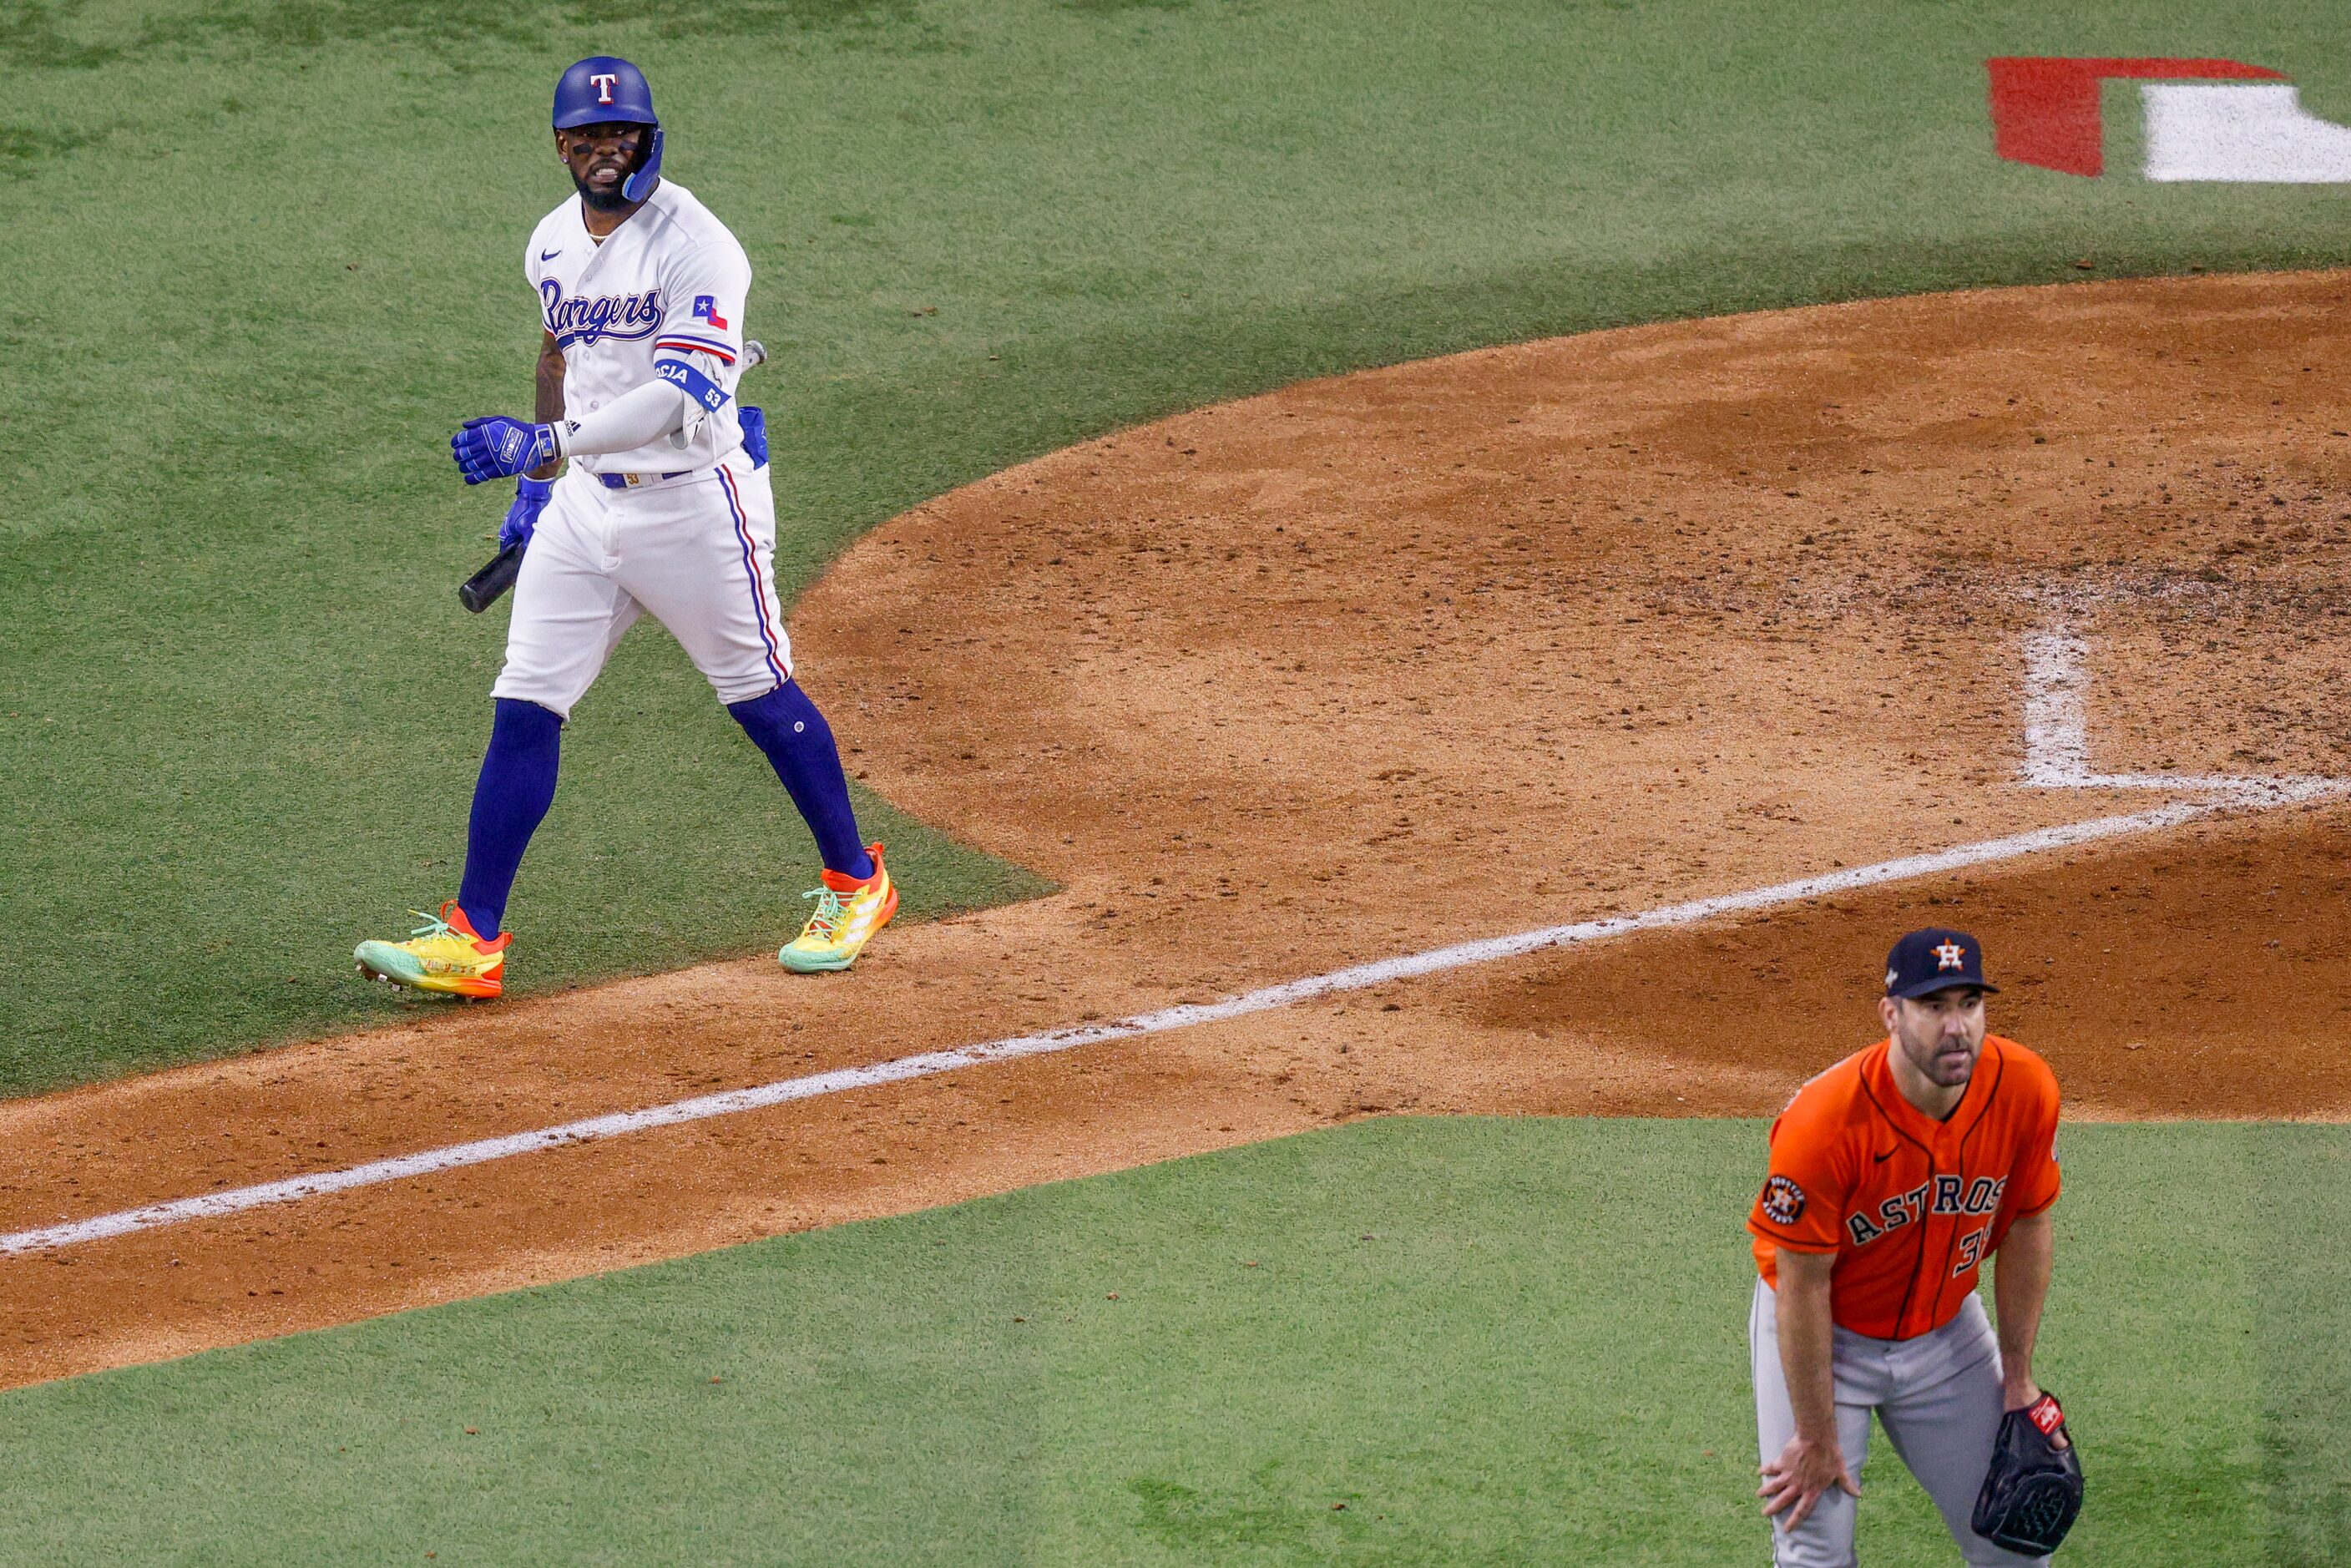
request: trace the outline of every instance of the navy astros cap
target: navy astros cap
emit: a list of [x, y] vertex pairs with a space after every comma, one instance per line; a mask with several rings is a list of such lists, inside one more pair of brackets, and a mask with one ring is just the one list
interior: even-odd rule
[[1886, 993], [1889, 998], [1916, 998], [1953, 987], [1971, 987], [1990, 993], [1998, 989], [1983, 978], [1980, 945], [1972, 935], [1945, 928], [1932, 927], [1910, 932], [1896, 941], [1886, 961]]

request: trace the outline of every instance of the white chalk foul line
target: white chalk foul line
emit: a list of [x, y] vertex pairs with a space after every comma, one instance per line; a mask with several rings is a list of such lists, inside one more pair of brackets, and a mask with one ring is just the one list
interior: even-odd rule
[[2176, 825], [2236, 805], [2277, 803], [2274, 794], [2180, 802], [2140, 812], [2089, 820], [1617, 916], [1557, 925], [1394, 957], [1271, 986], [1212, 1003], [1183, 1005], [1113, 1020], [846, 1068], [300, 1176], [160, 1203], [0, 1237], [0, 1256], [47, 1250], [202, 1218], [219, 1217], [503, 1159], [964, 1069], [1247, 1016], [1340, 993], [1640, 931], [1667, 927]]
[[2024, 641], [2024, 751], [2021, 776], [2026, 783], [2039, 788], [2161, 790], [2174, 795], [2217, 794], [2231, 796], [2241, 803], [2282, 804], [2345, 793], [2351, 780], [2308, 775], [2205, 775], [2095, 772], [2092, 768], [2085, 699], [2087, 641], [2063, 628], [2030, 634]]

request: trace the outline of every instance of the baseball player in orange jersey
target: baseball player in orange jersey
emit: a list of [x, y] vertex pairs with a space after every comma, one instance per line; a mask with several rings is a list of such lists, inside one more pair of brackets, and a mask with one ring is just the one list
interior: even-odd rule
[[[2005, 1411], [2036, 1405], [2031, 1359], [2053, 1265], [2051, 1208], [2059, 1195], [2057, 1082], [2043, 1060], [2013, 1041], [1986, 1034], [1981, 948], [1971, 935], [1938, 928], [1908, 933], [1890, 951], [1880, 1014], [1889, 1036], [1807, 1082], [1771, 1126], [1769, 1175], [1747, 1222], [1760, 1274], [1749, 1322], [1765, 1512], [1777, 1518], [1772, 1538], [1779, 1568], [1835, 1568], [1855, 1563], [1855, 1506], [1873, 1410], [1903, 1460], [1936, 1503], [1968, 1564], [2017, 1564], [2048, 1560], [2020, 1556], [1974, 1533], [1969, 1520]], [[1975, 1291], [1979, 1266], [1996, 1252], [1997, 1336]]]

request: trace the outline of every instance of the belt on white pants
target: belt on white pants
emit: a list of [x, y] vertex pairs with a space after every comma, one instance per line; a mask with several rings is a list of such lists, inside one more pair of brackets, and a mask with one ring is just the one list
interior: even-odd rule
[[695, 471], [691, 469], [663, 473], [598, 473], [593, 476], [603, 486], [611, 489], [622, 489], [647, 485], [684, 476]]

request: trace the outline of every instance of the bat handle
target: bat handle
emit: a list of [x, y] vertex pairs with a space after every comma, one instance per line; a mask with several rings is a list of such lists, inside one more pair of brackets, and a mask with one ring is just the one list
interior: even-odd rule
[[[480, 614], [512, 587], [517, 577], [525, 546], [518, 543], [503, 549], [487, 563], [458, 587], [457, 595], [465, 611]], [[745, 371], [765, 362], [768, 356], [763, 343], [754, 339], [745, 342], [742, 358]]]
[[457, 593], [464, 609], [477, 614], [486, 610], [514, 585], [517, 576], [525, 545], [517, 543], [502, 549], [486, 564], [458, 587]]

